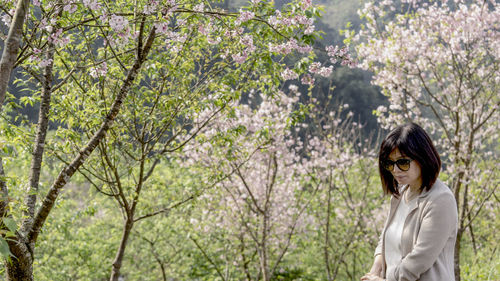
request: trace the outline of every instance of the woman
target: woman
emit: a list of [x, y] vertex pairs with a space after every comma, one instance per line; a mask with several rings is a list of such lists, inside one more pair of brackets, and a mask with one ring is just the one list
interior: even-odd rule
[[379, 280], [396, 281], [454, 281], [454, 249], [456, 237], [458, 216], [455, 198], [449, 188], [437, 178], [441, 167], [441, 160], [431, 140], [425, 131], [419, 126], [413, 123], [409, 123], [398, 127], [389, 133], [381, 145], [379, 156], [379, 171], [384, 192], [391, 195], [390, 211], [380, 238], [375, 254], [374, 262], [370, 272], [360, 279], [364, 281], [375, 281]]

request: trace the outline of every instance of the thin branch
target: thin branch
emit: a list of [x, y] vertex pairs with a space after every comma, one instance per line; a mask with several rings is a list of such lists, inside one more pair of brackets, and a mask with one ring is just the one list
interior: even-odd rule
[[211, 265], [212, 263], [212, 265], [217, 272], [218, 274], [222, 279], [222, 280], [226, 280], [224, 276], [220, 270], [219, 269], [217, 265], [207, 254], [204, 250], [199, 244], [196, 239], [192, 238], [194, 237], [189, 236], [190, 239], [194, 242], [197, 247], [202, 253], [204, 257], [208, 260]]

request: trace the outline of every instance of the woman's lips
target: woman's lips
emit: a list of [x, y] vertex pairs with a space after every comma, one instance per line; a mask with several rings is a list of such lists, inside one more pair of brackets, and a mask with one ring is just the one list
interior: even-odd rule
[[394, 176], [397, 181], [399, 182], [405, 178], [405, 176]]

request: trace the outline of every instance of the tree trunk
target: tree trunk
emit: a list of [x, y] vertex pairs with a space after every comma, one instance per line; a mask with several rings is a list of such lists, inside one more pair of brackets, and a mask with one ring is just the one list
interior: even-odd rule
[[262, 231], [262, 235], [260, 249], [260, 263], [261, 269], [263, 276], [263, 280], [265, 281], [269, 281], [270, 279], [267, 261], [268, 257], [267, 256], [267, 248], [266, 250], [267, 244], [266, 245], [267, 239], [267, 217], [265, 213], [262, 219], [263, 228]]
[[454, 256], [454, 262], [455, 266], [454, 269], [455, 277], [455, 281], [459, 281], [461, 280], [460, 271], [461, 271], [460, 266], [460, 254], [461, 242], [463, 231], [462, 229], [458, 229], [457, 234], [455, 247]]
[[[461, 241], [463, 233], [463, 222], [464, 218], [461, 216], [460, 211], [464, 209], [465, 205], [460, 207], [460, 193], [462, 186], [462, 181], [464, 177], [464, 172], [459, 172], [456, 181], [454, 185], [454, 193], [457, 205], [458, 219], [458, 227], [454, 255], [454, 263], [455, 281], [461, 281], [460, 273], [461, 269], [460, 268], [460, 255]], [[466, 197], [468, 193], [464, 193], [463, 196]]]
[[[2, 109], [11, 75], [13, 69], [16, 61], [21, 41], [24, 22], [29, 4], [29, 0], [18, 0], [16, 9], [11, 22], [8, 35], [5, 41], [0, 64], [0, 110]], [[18, 244], [17, 238], [8, 240], [10, 250], [14, 257], [5, 262], [6, 268], [6, 280], [12, 280], [33, 281], [32, 254], [28, 248], [27, 244], [22, 242]], [[4, 181], [1, 179], [0, 184], [2, 191], [2, 195], [0, 198], [0, 214], [3, 218], [6, 215], [8, 202], [8, 191]], [[3, 167], [0, 163], [0, 175], [3, 176]], [[2, 161], [0, 157], [0, 162]]]
[[133, 223], [133, 218], [129, 217], [128, 217], [124, 224], [120, 246], [117, 251], [117, 253], [112, 265], [112, 270], [111, 274], [110, 281], [117, 281], [120, 276], [120, 270], [122, 266], [123, 259], [125, 251], [130, 234], [131, 231], [133, 227], [134, 221]]
[[19, 0], [17, 4], [16, 10], [11, 22], [8, 35], [5, 41], [2, 56], [0, 62], [0, 110], [2, 108], [6, 93], [12, 70], [13, 70], [19, 49], [22, 36], [22, 31], [26, 14], [28, 10], [29, 2], [28, 0]]
[[324, 248], [324, 255], [325, 267], [327, 275], [327, 280], [329, 281], [333, 280], [331, 273], [330, 264], [329, 250], [328, 247], [330, 243], [330, 236], [329, 238], [330, 232], [330, 225], [331, 203], [331, 192], [332, 190], [331, 183], [328, 187], [327, 206], [327, 210], [325, 227]]
[[6, 269], [6, 280], [11, 281], [33, 281], [33, 256], [31, 250], [28, 248], [27, 243], [23, 243], [22, 241], [7, 240], [9, 244], [13, 257], [9, 261], [5, 261]]
[[[53, 61], [55, 49], [53, 44], [49, 42], [49, 49], [47, 55], [47, 60], [51, 62], [45, 67], [43, 76], [41, 100], [39, 110], [39, 116], [36, 133], [34, 146], [32, 156], [29, 179], [29, 187], [28, 192], [25, 198], [25, 206], [27, 207], [24, 213], [25, 220], [24, 218], [20, 231], [24, 236], [31, 229], [35, 213], [35, 208], [43, 158], [47, 131], [48, 128], [51, 97], [52, 92], [53, 70]], [[34, 248], [34, 242], [29, 246]]]

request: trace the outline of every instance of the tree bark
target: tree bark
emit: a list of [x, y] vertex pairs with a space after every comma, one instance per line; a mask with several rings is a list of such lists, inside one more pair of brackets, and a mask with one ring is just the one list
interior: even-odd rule
[[461, 279], [461, 275], [460, 277], [461, 272], [460, 265], [460, 255], [461, 241], [463, 233], [463, 231], [460, 227], [457, 232], [456, 245], [455, 243], [454, 261], [455, 265], [454, 269], [455, 277], [455, 281], [460, 281]]
[[54, 47], [50, 42], [47, 56], [47, 60], [51, 62], [45, 67], [44, 72], [41, 98], [39, 111], [39, 115], [35, 140], [32, 156], [29, 179], [29, 189], [25, 199], [25, 203], [27, 210], [23, 212], [26, 219], [22, 222], [21, 233], [25, 234], [32, 227], [35, 211], [35, 207], [41, 170], [46, 136], [49, 120], [50, 103], [51, 99], [53, 75], [52, 71], [53, 67]]
[[114, 260], [112, 266], [112, 270], [111, 274], [110, 281], [117, 281], [120, 276], [120, 272], [126, 247], [130, 234], [134, 224], [133, 217], [127, 217], [123, 229], [121, 241]]
[[330, 229], [330, 225], [331, 203], [331, 192], [332, 188], [331, 183], [328, 187], [327, 200], [327, 210], [325, 227], [324, 248], [324, 254], [325, 268], [327, 275], [327, 280], [329, 281], [333, 280], [331, 275], [330, 262], [329, 251], [328, 247], [330, 243], [329, 239], [330, 232], [329, 234]]
[[8, 35], [5, 41], [1, 60], [0, 61], [0, 109], [1, 111], [4, 102], [7, 90], [8, 84], [10, 80], [10, 76], [14, 67], [20, 45], [22, 35], [22, 31], [27, 12], [28, 11], [29, 1], [27, 0], [19, 0], [16, 7], [15, 13], [12, 19]]
[[261, 239], [260, 252], [260, 262], [261, 270], [263, 275], [263, 279], [264, 281], [268, 281], [270, 280], [267, 257], [267, 230], [268, 226], [267, 222], [267, 214], [264, 214], [262, 220], [262, 224], [263, 226], [261, 235], [262, 235]]
[[8, 240], [10, 250], [14, 257], [9, 260], [11, 261], [5, 261], [6, 269], [6, 280], [11, 281], [33, 281], [33, 257], [31, 249], [28, 248], [28, 244], [22, 241], [14, 240]]
[[[459, 218], [458, 219], [458, 227], [454, 255], [454, 263], [455, 281], [461, 281], [460, 271], [461, 273], [460, 264], [460, 256], [461, 242], [463, 231], [463, 218], [460, 213], [460, 209], [461, 210], [467, 207], [465, 206], [460, 206], [460, 192], [462, 188], [462, 183], [464, 176], [464, 172], [459, 172], [456, 180], [454, 186], [454, 193], [457, 204], [457, 210]], [[462, 195], [465, 197], [468, 196], [466, 192]]]

